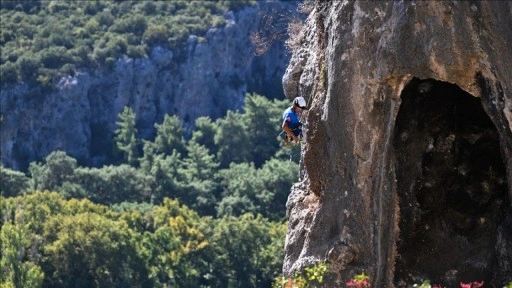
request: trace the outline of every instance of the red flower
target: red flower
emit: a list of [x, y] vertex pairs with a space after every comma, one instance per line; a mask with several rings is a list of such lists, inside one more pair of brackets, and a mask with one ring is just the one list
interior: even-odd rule
[[483, 286], [484, 282], [485, 281], [479, 282], [473, 281], [475, 282], [465, 283], [460, 282], [460, 284], [461, 288], [478, 288]]
[[360, 281], [352, 279], [350, 281], [346, 283], [347, 287], [351, 287], [362, 288], [370, 287], [370, 283], [365, 279], [364, 279]]

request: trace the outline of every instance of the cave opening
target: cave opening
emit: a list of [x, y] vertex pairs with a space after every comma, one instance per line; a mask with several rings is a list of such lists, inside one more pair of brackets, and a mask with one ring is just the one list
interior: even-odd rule
[[404, 88], [401, 95], [401, 105], [396, 121], [393, 143], [396, 165], [397, 189], [399, 205], [399, 236], [397, 242], [394, 282], [397, 287], [403, 287], [429, 279], [432, 284], [439, 284], [445, 287], [459, 287], [459, 283], [482, 282], [494, 287], [508, 281], [501, 272], [497, 246], [498, 230], [510, 212], [510, 206], [505, 166], [500, 150], [499, 136], [495, 126], [482, 107], [480, 98], [474, 97], [453, 84], [432, 79], [413, 78]]

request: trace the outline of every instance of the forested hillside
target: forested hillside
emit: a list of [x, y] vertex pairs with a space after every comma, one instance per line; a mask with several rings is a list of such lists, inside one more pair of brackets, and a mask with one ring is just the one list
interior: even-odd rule
[[299, 147], [281, 147], [278, 140], [280, 113], [289, 103], [285, 100], [270, 100], [260, 95], [247, 95], [244, 113], [229, 111], [227, 116], [213, 121], [206, 117], [196, 119], [196, 127], [187, 141], [183, 136], [183, 128], [177, 117], [167, 115], [162, 123], [154, 123], [158, 132], [154, 141], [141, 140], [134, 125], [135, 114], [128, 107], [120, 114], [116, 134], [116, 150], [118, 154], [118, 163], [100, 168], [83, 167], [63, 151], [56, 151], [46, 157], [45, 161], [31, 163], [27, 174], [5, 168], [0, 169], [2, 212], [2, 266], [0, 271], [3, 284], [27, 287], [172, 287], [269, 287], [281, 267], [286, 226], [284, 220], [286, 198], [291, 185], [298, 177]]
[[[256, 93], [272, 99], [284, 99], [281, 80], [289, 58], [288, 49], [284, 42], [288, 23], [297, 17], [298, 1], [98, 1], [1, 1], [2, 27], [0, 31], [2, 88], [0, 92], [0, 162], [12, 169], [25, 172], [31, 162], [41, 161], [54, 150], [63, 150], [84, 165], [98, 167], [111, 164], [114, 157], [112, 149], [117, 118], [126, 105], [136, 113], [136, 126], [142, 139], [152, 140], [157, 133], [153, 123], [161, 123], [166, 114], [179, 117], [188, 135], [197, 118], [207, 116], [214, 120], [225, 116], [228, 110], [242, 110], [246, 93]], [[257, 54], [251, 40], [253, 33], [260, 33], [267, 53]]]
[[238, 217], [201, 217], [194, 211], [179, 204], [176, 200], [166, 199], [159, 205], [152, 205], [147, 203], [115, 205], [111, 207], [97, 204], [85, 199], [65, 200], [60, 194], [48, 192], [36, 192], [23, 196], [2, 199], [0, 206], [2, 213], [0, 287], [7, 287], [187, 287], [269, 287], [276, 273], [281, 267], [286, 226], [282, 223], [270, 221], [260, 216], [248, 214]]
[[93, 68], [112, 65], [123, 55], [133, 58], [147, 57], [152, 46], [159, 45], [167, 48], [183, 46], [189, 35], [203, 35], [210, 27], [219, 27], [225, 24], [223, 13], [237, 10], [246, 6], [255, 4], [255, 0], [223, 1], [110, 1], [98, 0], [92, 1], [9, 0], [1, 1], [2, 17], [2, 27], [0, 35], [0, 44], [2, 48], [0, 67], [2, 77], [1, 86], [25, 81], [51, 88], [53, 81], [62, 76], [73, 74], [77, 68]]
[[[254, 1], [0, 1], [2, 14], [1, 45], [1, 158], [10, 167], [0, 166], [0, 287], [269, 287], [281, 270], [286, 229], [285, 208], [288, 192], [299, 175], [300, 146], [283, 147], [279, 139], [282, 112], [291, 103], [277, 97], [282, 91], [269, 95], [245, 92], [263, 87], [280, 87], [280, 68], [274, 59], [284, 59], [280, 48], [269, 57], [247, 61], [246, 55], [225, 59], [246, 43], [247, 22], [239, 32], [232, 26], [234, 22], [256, 12], [234, 16], [237, 11], [260, 4]], [[210, 59], [208, 64], [196, 62]], [[208, 56], [207, 49], [216, 52]]]

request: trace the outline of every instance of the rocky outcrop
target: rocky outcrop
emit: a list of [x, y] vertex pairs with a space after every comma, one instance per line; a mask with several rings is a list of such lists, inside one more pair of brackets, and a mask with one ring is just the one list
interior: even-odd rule
[[512, 3], [503, 1], [466, 2], [462, 1], [317, 1], [302, 30], [302, 45], [294, 51], [282, 82], [287, 99], [303, 95], [311, 106], [306, 116], [305, 143], [302, 148], [301, 181], [293, 186], [287, 204], [289, 222], [283, 271], [287, 275], [319, 261], [330, 262], [331, 269], [324, 287], [340, 287], [354, 275], [364, 272], [371, 277], [372, 287], [407, 287], [424, 279], [449, 287], [459, 287], [459, 282], [483, 281], [490, 287], [502, 287], [512, 274], [512, 116], [512, 34]]
[[97, 166], [107, 162], [113, 146], [112, 141], [118, 115], [126, 105], [136, 112], [136, 123], [141, 138], [148, 139], [154, 136], [154, 124], [161, 122], [165, 114], [178, 115], [189, 128], [198, 116], [209, 116], [213, 119], [224, 115], [227, 110], [236, 110], [242, 107], [246, 93], [257, 93], [271, 97], [283, 97], [281, 78], [291, 57], [280, 39], [273, 44], [265, 54], [256, 57], [250, 38], [251, 33], [268, 29], [262, 22], [263, 16], [281, 17], [297, 10], [298, 1], [271, 1], [261, 2], [256, 6], [225, 15], [227, 24], [224, 28], [210, 29], [204, 37], [190, 36], [184, 49], [172, 50], [154, 46], [146, 59], [119, 58], [112, 70], [102, 69], [91, 71], [82, 71], [60, 80], [57, 91], [47, 92], [31, 89], [24, 85], [1, 90], [0, 111], [2, 116], [0, 141], [1, 163], [5, 166], [17, 170], [26, 168], [29, 162], [41, 160], [54, 150], [63, 150], [84, 164]]

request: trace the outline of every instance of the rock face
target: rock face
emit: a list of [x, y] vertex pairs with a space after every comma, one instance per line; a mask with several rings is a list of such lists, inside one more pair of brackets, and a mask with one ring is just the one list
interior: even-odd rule
[[512, 2], [504, 1], [467, 2], [463, 1], [317, 1], [302, 30], [302, 45], [295, 50], [282, 82], [287, 98], [304, 96], [311, 107], [306, 115], [305, 143], [302, 150], [301, 180], [292, 187], [287, 204], [289, 223], [283, 272], [289, 274], [320, 261], [330, 262], [331, 272], [324, 283], [324, 287], [342, 287], [353, 275], [363, 272], [371, 277], [372, 287], [409, 287], [425, 278], [447, 287], [459, 287], [459, 282], [483, 281], [490, 287], [500, 287], [512, 280], [512, 69]]
[[155, 46], [147, 59], [119, 59], [113, 70], [105, 69], [78, 72], [75, 76], [62, 79], [57, 86], [57, 91], [47, 93], [34, 91], [23, 85], [1, 90], [0, 111], [2, 116], [0, 141], [1, 163], [5, 166], [16, 170], [25, 169], [29, 162], [41, 160], [54, 150], [63, 150], [84, 164], [97, 166], [107, 161], [113, 145], [112, 141], [118, 115], [126, 105], [136, 112], [136, 125], [141, 137], [145, 139], [153, 137], [155, 123], [161, 123], [165, 114], [178, 115], [183, 121], [186, 127], [190, 127], [198, 116], [209, 116], [213, 119], [224, 115], [227, 110], [236, 110], [242, 107], [246, 93], [257, 93], [271, 97], [284, 97], [280, 80], [291, 57], [281, 41], [275, 42], [263, 56], [256, 56], [250, 38], [251, 33], [266, 30], [261, 20], [266, 15], [277, 17], [297, 10], [298, 2], [294, 1], [264, 2], [236, 13], [225, 14], [227, 24], [224, 28], [210, 29], [204, 37], [190, 36], [184, 50], [172, 51]]

